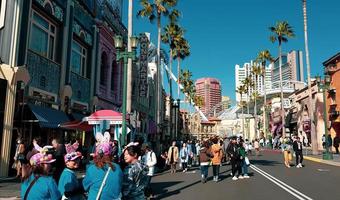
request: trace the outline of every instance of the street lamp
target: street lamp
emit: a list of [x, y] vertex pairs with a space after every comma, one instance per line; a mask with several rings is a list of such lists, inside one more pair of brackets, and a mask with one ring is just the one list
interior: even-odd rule
[[[326, 109], [327, 111], [326, 98], [326, 92], [329, 88], [330, 84], [330, 77], [329, 75], [325, 75], [324, 79], [324, 83], [321, 82], [321, 78], [320, 76], [316, 76], [316, 80], [318, 85], [318, 91], [323, 93], [324, 109], [323, 107], [324, 123], [325, 134], [326, 144], [326, 150], [327, 151], [323, 152], [323, 159], [326, 160], [331, 160], [333, 159], [333, 155], [332, 154], [329, 150], [328, 145], [329, 147], [328, 140], [328, 136], [327, 119], [327, 114]], [[315, 132], [314, 134], [316, 134]]]
[[122, 36], [117, 35], [114, 39], [114, 42], [116, 50], [116, 60], [117, 62], [123, 59], [124, 72], [123, 73], [123, 92], [122, 113], [122, 135], [120, 139], [121, 144], [124, 145], [126, 142], [126, 115], [127, 87], [127, 69], [128, 59], [131, 59], [132, 61], [136, 60], [136, 48], [138, 44], [138, 40], [136, 36], [131, 36], [129, 39], [131, 43], [132, 50], [128, 52], [127, 48], [124, 50], [122, 50], [123, 46], [123, 40]]

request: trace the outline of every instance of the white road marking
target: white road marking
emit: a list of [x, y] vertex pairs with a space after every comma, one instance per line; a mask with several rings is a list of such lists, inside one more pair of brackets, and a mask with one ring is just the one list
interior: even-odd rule
[[318, 169], [318, 171], [323, 172], [327, 172], [331, 170], [327, 169]]
[[283, 182], [271, 175], [254, 165], [250, 165], [250, 169], [251, 167], [252, 169], [260, 174], [275, 184], [297, 198], [297, 199], [302, 200], [311, 200], [313, 199], [295, 189], [292, 187]]

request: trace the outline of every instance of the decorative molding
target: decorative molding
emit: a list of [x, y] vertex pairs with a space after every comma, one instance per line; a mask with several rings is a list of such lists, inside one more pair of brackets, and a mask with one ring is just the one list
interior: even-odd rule
[[87, 44], [92, 45], [92, 35], [90, 34], [79, 25], [75, 19], [73, 22], [73, 31], [77, 36], [81, 37], [81, 34], [84, 34], [84, 38], [83, 38]]
[[55, 1], [49, 0], [34, 0], [39, 4], [45, 9], [45, 7], [44, 7], [47, 3], [51, 3], [52, 9], [52, 15], [62, 22], [63, 22], [64, 13], [63, 9], [54, 2]]

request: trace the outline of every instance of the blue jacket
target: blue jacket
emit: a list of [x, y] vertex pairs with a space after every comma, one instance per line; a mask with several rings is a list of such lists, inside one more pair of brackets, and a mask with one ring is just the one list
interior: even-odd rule
[[181, 162], [188, 162], [189, 158], [189, 152], [186, 146], [185, 149], [183, 146], [180, 151], [180, 158]]
[[[102, 183], [105, 175], [108, 169], [108, 165], [104, 166], [103, 169], [99, 168], [93, 164], [90, 164], [87, 168], [85, 178], [84, 176], [83, 182], [83, 186], [85, 190], [85, 191], [89, 191], [88, 196], [88, 200], [92, 200], [96, 199], [98, 193]], [[114, 167], [114, 169], [110, 171], [100, 197], [101, 200], [107, 200], [120, 199], [121, 197], [122, 182], [123, 178], [123, 174], [118, 164], [112, 163]]]
[[[27, 195], [27, 200], [36, 200], [40, 199], [49, 200], [58, 200], [61, 198], [61, 194], [58, 190], [57, 185], [55, 181], [52, 177], [48, 176], [41, 176], [34, 184], [29, 192], [28, 197]], [[34, 175], [33, 173], [30, 177], [21, 184], [21, 197], [23, 200], [26, 192], [26, 191], [31, 183], [34, 179]]]
[[145, 198], [144, 191], [148, 184], [148, 178], [147, 174], [148, 172], [148, 168], [144, 165], [138, 161], [138, 162], [129, 165], [124, 169], [123, 190], [123, 199], [126, 200], [145, 200]]
[[[68, 192], [69, 192], [77, 190], [81, 188], [81, 186], [79, 183], [75, 173], [71, 169], [65, 168], [62, 173], [60, 177], [58, 185], [58, 189], [61, 195], [63, 195], [65, 191]], [[72, 195], [74, 196], [67, 198], [70, 200], [77, 200], [82, 199], [81, 195]]]

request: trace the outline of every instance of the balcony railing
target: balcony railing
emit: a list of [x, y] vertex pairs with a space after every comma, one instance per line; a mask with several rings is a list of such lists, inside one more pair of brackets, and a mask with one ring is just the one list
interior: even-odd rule
[[[51, 93], [58, 94], [60, 86], [61, 66], [57, 63], [32, 51], [28, 49], [27, 54], [27, 68], [31, 77], [30, 86], [32, 86]], [[43, 85], [42, 83], [41, 79], [44, 79]]]
[[72, 99], [82, 102], [90, 102], [90, 88], [91, 86], [90, 79], [86, 78], [75, 73], [71, 72], [71, 84], [73, 92]]

